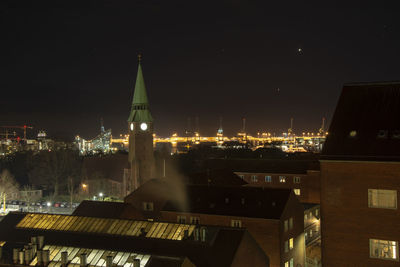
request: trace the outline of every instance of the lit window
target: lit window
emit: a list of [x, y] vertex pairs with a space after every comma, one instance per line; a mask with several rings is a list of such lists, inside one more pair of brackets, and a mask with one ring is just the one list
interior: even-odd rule
[[304, 218], [305, 221], [308, 220], [308, 215], [306, 214], [305, 213]]
[[294, 260], [295, 259], [291, 258], [289, 263], [289, 267], [294, 267]]
[[289, 251], [289, 244], [287, 239], [284, 244], [284, 251], [287, 252]]
[[284, 176], [279, 176], [279, 182], [284, 183], [286, 182], [286, 177]]
[[182, 216], [178, 215], [177, 217], [177, 221], [178, 223], [182, 223], [182, 224], [186, 223], [186, 216]]
[[154, 207], [153, 202], [143, 202], [143, 210], [148, 211], [153, 211], [154, 209]]
[[370, 208], [380, 208], [397, 209], [397, 190], [391, 190], [373, 189], [369, 189], [368, 192], [368, 204]]
[[370, 251], [370, 256], [371, 258], [375, 258], [393, 260], [399, 260], [398, 255], [399, 251], [398, 250], [398, 242], [396, 241], [381, 240], [373, 239], [369, 239]]
[[294, 183], [300, 183], [300, 177], [296, 177], [295, 175], [294, 179]]
[[289, 241], [289, 249], [293, 249], [293, 238], [290, 238]]
[[354, 131], [350, 131], [349, 135], [351, 138], [355, 138], [357, 134], [357, 131], [353, 130]]
[[300, 189], [294, 189], [294, 193], [299, 196], [301, 192]]
[[198, 217], [190, 217], [190, 223], [193, 224], [200, 224], [200, 218]]
[[265, 176], [265, 182], [270, 183], [272, 181], [272, 177], [270, 176]]
[[311, 237], [313, 236], [313, 232], [312, 229], [310, 229], [309, 234], [310, 238]]
[[284, 230], [285, 232], [288, 231], [288, 220], [285, 220], [284, 223]]
[[289, 229], [293, 229], [293, 217], [292, 217], [290, 218], [289, 219]]
[[242, 225], [241, 220], [231, 220], [231, 226], [234, 227], [238, 227], [238, 228], [242, 227]]
[[258, 180], [258, 179], [257, 175], [252, 175], [252, 180], [253, 182], [257, 182]]
[[289, 262], [285, 262], [285, 267], [289, 267]]
[[319, 209], [316, 209], [315, 211], [315, 215], [318, 216], [319, 216]]

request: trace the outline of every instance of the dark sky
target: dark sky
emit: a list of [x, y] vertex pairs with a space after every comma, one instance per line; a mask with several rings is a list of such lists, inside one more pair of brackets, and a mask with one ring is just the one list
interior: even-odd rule
[[288, 127], [293, 116], [295, 131], [316, 130], [320, 127], [322, 117], [331, 118], [343, 83], [357, 81], [399, 80], [400, 28], [399, 4], [392, 5], [385, 1], [375, 1], [341, 5], [333, 4], [337, 1], [254, 1], [250, 0], [222, 1], [76, 1], [81, 5], [60, 5], [61, 1], [2, 1], [0, 5], [1, 26], [0, 79], [0, 125], [20, 125], [25, 123], [36, 127], [32, 133], [45, 128], [51, 135], [72, 137], [77, 133], [89, 139], [99, 132], [100, 118], [104, 118], [105, 128], [112, 128], [114, 135], [126, 132], [137, 67], [137, 52], [143, 52], [143, 69], [157, 134], [166, 136], [175, 131], [183, 133], [189, 117], [199, 116], [200, 133], [208, 135], [214, 134], [219, 124], [219, 116], [223, 117], [224, 130], [229, 136], [241, 129], [241, 117], [247, 117], [247, 130], [253, 133], [260, 131], [281, 132]]

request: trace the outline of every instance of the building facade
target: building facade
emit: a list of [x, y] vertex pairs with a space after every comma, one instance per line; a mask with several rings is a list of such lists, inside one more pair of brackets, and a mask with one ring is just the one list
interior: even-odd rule
[[323, 266], [399, 266], [400, 219], [400, 212], [398, 208], [398, 193], [400, 189], [399, 175], [400, 171], [400, 83], [391, 82], [376, 83], [346, 84], [343, 89], [331, 124], [328, 137], [323, 152], [323, 157], [321, 161], [321, 210], [322, 256]]

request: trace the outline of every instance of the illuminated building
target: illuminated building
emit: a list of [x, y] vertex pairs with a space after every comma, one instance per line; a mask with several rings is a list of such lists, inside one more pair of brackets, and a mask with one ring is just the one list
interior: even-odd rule
[[[270, 259], [270, 266], [279, 267], [291, 264], [304, 266], [305, 260], [304, 219], [304, 209], [292, 191], [288, 189], [274, 189], [234, 186], [187, 185], [183, 188], [167, 181], [168, 178], [150, 180], [125, 198], [125, 203], [131, 204], [137, 210], [141, 210], [144, 217], [162, 221], [224, 226], [231, 227], [246, 228]], [[290, 227], [284, 228], [286, 219], [291, 221]]]
[[163, 266], [192, 267], [249, 266], [260, 267], [269, 266], [268, 258], [248, 232], [244, 229], [177, 223], [159, 222], [142, 220], [116, 219], [101, 217], [73, 216], [46, 214], [22, 213], [9, 213], [0, 223], [0, 258], [2, 266], [93, 266], [110, 267], [117, 266], [150, 267]]
[[321, 180], [322, 260], [323, 266], [399, 266], [399, 253], [400, 231], [399, 224], [400, 212], [398, 202], [400, 187], [399, 177], [400, 165], [400, 82], [383, 82], [381, 83], [357, 83], [344, 85], [330, 127], [328, 136], [322, 152], [321, 167]]
[[132, 191], [136, 189], [147, 180], [151, 179], [154, 172], [153, 134], [153, 119], [151, 114], [144, 81], [141, 65], [141, 56], [139, 55], [138, 69], [134, 92], [131, 110], [128, 120], [129, 134], [129, 157], [131, 184], [131, 188], [127, 191]]

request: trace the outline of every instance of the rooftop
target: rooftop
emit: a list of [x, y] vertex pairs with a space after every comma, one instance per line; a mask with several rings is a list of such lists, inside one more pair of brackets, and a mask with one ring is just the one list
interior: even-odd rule
[[329, 133], [322, 152], [323, 159], [331, 159], [389, 161], [400, 161], [400, 82], [375, 82], [373, 83], [357, 83], [345, 84], [340, 97], [329, 129]]

